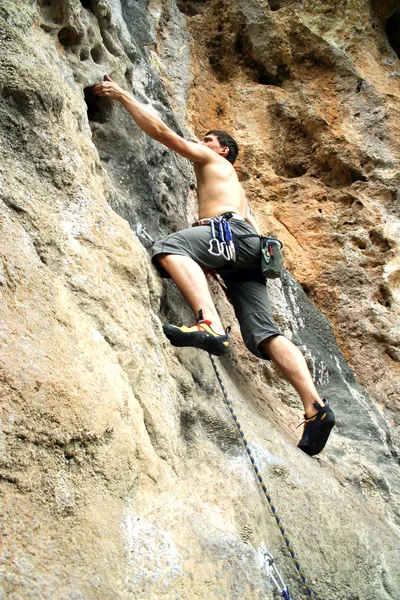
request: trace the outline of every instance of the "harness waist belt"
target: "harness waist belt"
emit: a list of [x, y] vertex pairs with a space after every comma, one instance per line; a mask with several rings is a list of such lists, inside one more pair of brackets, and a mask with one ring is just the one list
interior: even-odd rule
[[198, 220], [192, 223], [192, 227], [209, 225], [213, 220], [227, 219], [231, 219], [232, 218], [237, 220], [246, 221], [246, 219], [240, 215], [235, 213], [228, 212], [211, 218], [207, 218]]

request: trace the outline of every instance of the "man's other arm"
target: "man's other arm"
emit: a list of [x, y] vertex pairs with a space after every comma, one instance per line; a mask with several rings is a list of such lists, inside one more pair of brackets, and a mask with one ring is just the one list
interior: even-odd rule
[[94, 93], [119, 102], [127, 111], [142, 130], [151, 137], [182, 156], [196, 162], [205, 163], [213, 159], [215, 153], [211, 150], [201, 145], [186, 140], [170, 129], [158, 116], [153, 114], [130, 94], [124, 90], [115, 82], [107, 76], [106, 80], [97, 84], [94, 88]]
[[247, 212], [246, 219], [247, 221], [260, 236], [261, 232], [259, 227], [252, 212], [252, 210], [249, 202], [247, 202]]

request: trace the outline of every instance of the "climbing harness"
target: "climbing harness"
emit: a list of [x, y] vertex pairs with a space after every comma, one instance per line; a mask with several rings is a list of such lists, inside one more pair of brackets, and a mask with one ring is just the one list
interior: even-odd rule
[[[225, 213], [212, 218], [208, 218], [195, 221], [192, 225], [192, 227], [209, 225], [211, 229], [211, 239], [209, 243], [208, 251], [211, 255], [218, 256], [223, 256], [228, 261], [235, 262], [237, 259], [237, 255], [229, 222], [230, 218], [234, 217], [241, 220], [244, 220], [242, 216], [231, 213]], [[218, 229], [219, 240], [216, 234], [216, 229]]]
[[294, 600], [290, 595], [288, 586], [286, 586], [280, 573], [275, 564], [274, 558], [266, 549], [263, 541], [260, 545], [258, 553], [259, 555], [260, 565], [265, 571], [269, 579], [273, 582], [281, 596], [286, 600]]
[[[317, 596], [314, 595], [307, 582], [306, 578], [296, 557], [296, 555], [290, 541], [287, 536], [285, 529], [279, 516], [276, 508], [273, 503], [267, 488], [263, 481], [241, 426], [235, 413], [228, 395], [223, 383], [214, 358], [210, 353], [209, 355], [210, 359], [220, 386], [224, 399], [224, 401], [230, 413], [237, 428], [243, 444], [247, 453], [252, 466], [263, 492], [268, 502], [276, 522], [278, 526], [287, 548], [309, 597], [313, 600], [318, 600]], [[286, 596], [287, 600], [290, 600], [290, 596]]]
[[[234, 263], [238, 258], [229, 221], [232, 217], [238, 220], [246, 220], [240, 215], [228, 212], [213, 218], [209, 218], [194, 222], [192, 226], [210, 225], [211, 229], [211, 239], [209, 243], [209, 253], [216, 256], [223, 256], [228, 261]], [[274, 279], [282, 277], [283, 265], [283, 258], [281, 250], [283, 246], [282, 242], [276, 238], [269, 236], [265, 236], [256, 233], [252, 234], [235, 235], [235, 239], [237, 243], [242, 239], [251, 238], [259, 238], [261, 245], [261, 272], [266, 279]], [[219, 240], [216, 234], [216, 224], [218, 226]], [[239, 246], [237, 248], [239, 252]]]

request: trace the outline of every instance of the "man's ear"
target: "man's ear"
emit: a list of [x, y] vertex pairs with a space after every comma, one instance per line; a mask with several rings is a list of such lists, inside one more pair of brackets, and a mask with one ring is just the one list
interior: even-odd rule
[[224, 157], [225, 159], [229, 153], [229, 147], [227, 146], [225, 146], [221, 148], [221, 150], [220, 155]]

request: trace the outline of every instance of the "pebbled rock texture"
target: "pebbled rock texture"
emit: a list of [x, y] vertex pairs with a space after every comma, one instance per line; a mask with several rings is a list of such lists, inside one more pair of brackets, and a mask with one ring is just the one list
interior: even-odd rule
[[[328, 600], [397, 600], [400, 583], [400, 432], [400, 248], [399, 143], [400, 86], [399, 3], [393, 0], [268, 0], [1, 0], [0, 5], [0, 450], [1, 507], [0, 599], [104, 600], [191, 600], [209, 598], [256, 600], [279, 597], [259, 560], [263, 544], [273, 555], [294, 599], [313, 597]], [[91, 88], [107, 72], [181, 134], [193, 139], [211, 128], [228, 129], [242, 147], [237, 169], [260, 225], [283, 240], [287, 270], [282, 280], [268, 283], [277, 321], [285, 334], [301, 347], [321, 394], [331, 400], [338, 422], [324, 454], [312, 460], [295, 447], [300, 436], [301, 406], [296, 394], [273, 366], [251, 356], [243, 346], [233, 312], [217, 279], [209, 279], [219, 310], [233, 327], [233, 350], [217, 364], [254, 457], [312, 592], [307, 593], [256, 479], [224, 401], [207, 354], [192, 349], [172, 349], [162, 332], [163, 321], [189, 321], [194, 318], [171, 282], [162, 282], [148, 259], [144, 229], [154, 238], [184, 226], [195, 216], [195, 181], [191, 165], [144, 135], [121, 108], [94, 97]]]

